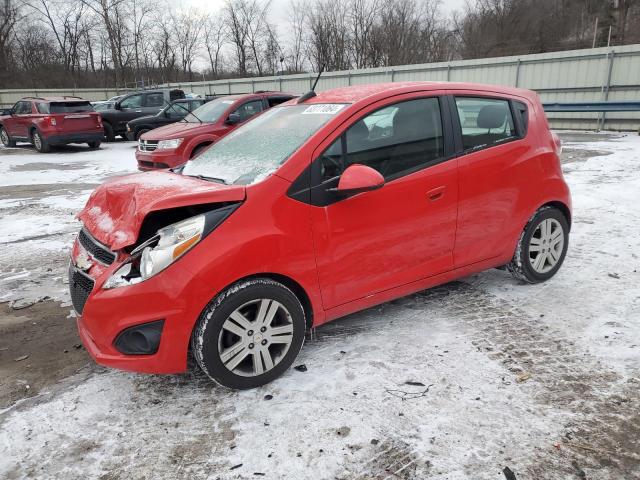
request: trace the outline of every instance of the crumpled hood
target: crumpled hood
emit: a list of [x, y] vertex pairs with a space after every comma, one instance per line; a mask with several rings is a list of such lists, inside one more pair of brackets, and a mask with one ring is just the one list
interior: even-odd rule
[[84, 208], [77, 216], [96, 239], [113, 250], [117, 250], [135, 243], [144, 219], [150, 212], [184, 206], [212, 203], [241, 201], [245, 199], [245, 187], [238, 185], [225, 185], [205, 181], [164, 171], [154, 171], [124, 176], [108, 181], [96, 189], [89, 198]]

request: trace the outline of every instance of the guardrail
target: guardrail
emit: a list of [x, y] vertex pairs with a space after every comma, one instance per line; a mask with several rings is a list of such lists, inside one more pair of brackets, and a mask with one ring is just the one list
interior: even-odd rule
[[640, 111], [640, 101], [635, 102], [633, 101], [612, 101], [610, 102], [565, 102], [543, 103], [544, 112], [629, 112], [636, 112]]

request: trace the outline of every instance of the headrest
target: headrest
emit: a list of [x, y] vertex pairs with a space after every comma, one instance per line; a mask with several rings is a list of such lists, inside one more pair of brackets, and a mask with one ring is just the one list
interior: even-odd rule
[[501, 104], [497, 105], [487, 105], [480, 110], [477, 119], [477, 128], [489, 129], [498, 128], [504, 125], [507, 114], [507, 108], [505, 104]]

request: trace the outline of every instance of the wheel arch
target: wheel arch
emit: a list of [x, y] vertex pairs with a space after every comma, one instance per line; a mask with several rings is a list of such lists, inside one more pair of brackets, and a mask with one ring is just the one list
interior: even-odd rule
[[[309, 296], [306, 291], [297, 281], [286, 275], [270, 272], [252, 274], [239, 279], [232, 284], [234, 284], [253, 279], [262, 278], [273, 280], [282, 284], [293, 292], [303, 306], [307, 328], [311, 328], [313, 324], [313, 307]], [[230, 284], [222, 290], [225, 290], [231, 286]]]
[[571, 228], [572, 219], [571, 216], [571, 212], [568, 206], [564, 203], [555, 199], [554, 201], [550, 201], [540, 206], [538, 210], [545, 207], [552, 207], [558, 209], [565, 217], [569, 226], [569, 231]]
[[197, 141], [199, 142], [194, 142], [194, 144], [190, 149], [189, 154], [189, 158], [190, 160], [193, 156], [194, 152], [198, 149], [202, 147], [207, 147], [212, 144], [213, 144], [215, 140], [213, 139], [204, 139], [202, 140]]

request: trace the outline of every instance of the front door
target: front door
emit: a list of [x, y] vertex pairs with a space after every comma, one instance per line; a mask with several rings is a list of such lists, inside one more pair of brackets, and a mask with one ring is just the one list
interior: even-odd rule
[[[418, 98], [414, 94], [406, 95], [392, 103], [388, 100], [369, 107], [364, 115], [349, 121], [349, 126], [317, 157], [312, 166], [312, 223], [319, 281], [325, 310], [377, 293], [452, 269], [452, 253], [455, 237], [457, 202], [457, 160], [448, 156], [453, 148], [446, 139], [450, 132], [449, 115], [444, 122], [442, 112], [446, 106], [438, 97]], [[380, 189], [342, 198], [328, 190], [336, 186], [344, 169], [355, 163], [373, 167], [385, 177], [385, 185]]]

